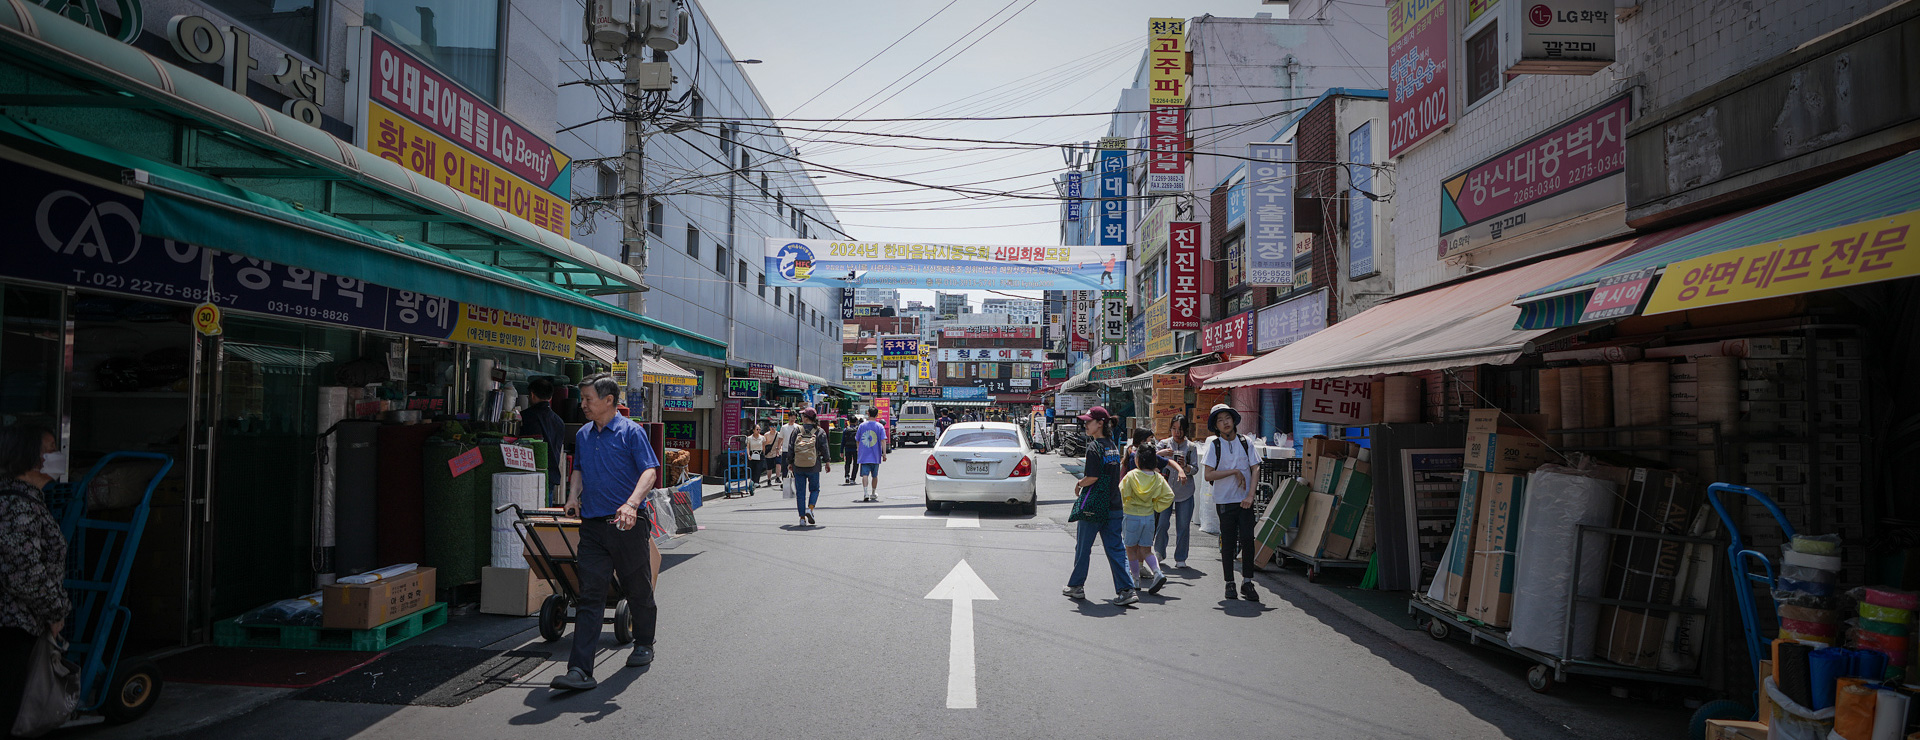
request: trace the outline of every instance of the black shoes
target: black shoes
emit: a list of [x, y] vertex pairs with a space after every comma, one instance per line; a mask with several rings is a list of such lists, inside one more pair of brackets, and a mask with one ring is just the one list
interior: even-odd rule
[[1243, 599], [1252, 602], [1259, 603], [1260, 601], [1254, 585], [1251, 581], [1247, 581], [1242, 584], [1240, 592]]
[[627, 658], [625, 663], [627, 667], [638, 667], [648, 665], [654, 660], [654, 649], [650, 646], [636, 645], [632, 650]]
[[1232, 581], [1228, 581], [1225, 586], [1225, 594], [1224, 598], [1228, 600], [1238, 600], [1238, 595]]
[[555, 689], [574, 691], [593, 689], [597, 687], [597, 682], [593, 677], [578, 669], [570, 669], [566, 674], [554, 677], [550, 682], [550, 686]]

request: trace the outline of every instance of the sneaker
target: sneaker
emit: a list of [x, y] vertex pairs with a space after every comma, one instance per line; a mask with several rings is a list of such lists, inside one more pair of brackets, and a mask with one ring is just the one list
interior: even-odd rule
[[1124, 606], [1136, 603], [1139, 599], [1137, 589], [1128, 589], [1120, 593], [1112, 602], [1115, 605]]
[[1080, 587], [1067, 586], [1062, 589], [1063, 595], [1071, 599], [1082, 600], [1085, 598], [1084, 589]]
[[1260, 602], [1256, 589], [1251, 581], [1245, 581], [1240, 590], [1242, 598], [1248, 601], [1258, 603]]
[[1176, 561], [1172, 564], [1174, 568], [1184, 570], [1188, 568], [1187, 564], [1183, 561]]
[[1154, 578], [1152, 584], [1147, 590], [1149, 594], [1157, 594], [1166, 584], [1168, 580], [1167, 576], [1162, 572], [1153, 574]]
[[810, 509], [804, 516], [805, 522], [810, 525], [817, 524], [813, 514]]
[[625, 663], [627, 667], [637, 667], [647, 665], [654, 661], [654, 649], [650, 646], [644, 646], [636, 645], [630, 653]]
[[554, 677], [550, 683], [550, 688], [572, 691], [586, 690], [596, 688], [598, 684], [594, 678], [579, 669], [570, 669], [566, 674]]
[[1228, 600], [1237, 600], [1239, 597], [1234, 585], [1230, 580], [1225, 586], [1225, 593], [1224, 598]]

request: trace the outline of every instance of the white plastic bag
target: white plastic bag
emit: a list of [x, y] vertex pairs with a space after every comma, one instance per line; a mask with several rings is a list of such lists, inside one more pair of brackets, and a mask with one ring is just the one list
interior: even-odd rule
[[[1583, 602], [1568, 613], [1568, 598], [1574, 582], [1574, 548], [1579, 525], [1610, 526], [1616, 489], [1612, 482], [1585, 476], [1575, 469], [1545, 465], [1529, 475], [1526, 488], [1527, 502], [1515, 564], [1512, 621], [1508, 643], [1558, 657], [1591, 658], [1598, 619], [1598, 607]], [[1579, 581], [1581, 595], [1599, 596], [1603, 589], [1609, 557], [1606, 537], [1590, 533], [1584, 543]], [[1572, 645], [1564, 645], [1568, 618], [1573, 619]]]
[[782, 480], [781, 489], [782, 499], [792, 499], [796, 496], [792, 477], [790, 476]]
[[1770, 676], [1764, 679], [1764, 689], [1761, 700], [1771, 702], [1772, 708], [1767, 737], [1771, 740], [1825, 740], [1832, 729], [1835, 708], [1831, 707], [1815, 712], [1797, 703], [1783, 693]]

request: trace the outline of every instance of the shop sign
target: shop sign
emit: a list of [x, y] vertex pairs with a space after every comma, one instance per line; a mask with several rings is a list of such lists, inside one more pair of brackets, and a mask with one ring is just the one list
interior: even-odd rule
[[1091, 314], [1093, 310], [1091, 291], [1073, 291], [1071, 302], [1072, 324], [1071, 329], [1070, 350], [1076, 352], [1086, 352], [1091, 350]]
[[666, 384], [661, 386], [662, 390], [662, 408], [667, 409], [693, 409], [693, 400], [696, 395], [696, 387], [691, 385], [680, 385]]
[[854, 289], [848, 288], [839, 289], [841, 294], [840, 301], [841, 317], [843, 321], [851, 320], [856, 317], [856, 298]]
[[903, 381], [891, 380], [879, 382], [879, 393], [891, 395], [896, 395], [904, 393], [906, 386]]
[[908, 396], [911, 398], [943, 398], [943, 389], [938, 386], [913, 386], [908, 389]]
[[768, 363], [764, 363], [748, 362], [749, 377], [761, 380], [775, 380], [775, 373], [774, 366]]
[[1602, 278], [1589, 297], [1578, 323], [1587, 323], [1636, 315], [1649, 295], [1649, 288], [1659, 270], [1658, 266], [1636, 271]]
[[749, 378], [728, 378], [728, 399], [752, 399], [761, 397], [761, 381]]
[[1091, 289], [1124, 283], [1128, 274], [1124, 233], [1115, 243], [1101, 246], [1046, 246], [978, 245], [917, 242], [869, 242], [768, 238], [764, 240], [763, 266], [770, 284], [787, 287], [1042, 290]]
[[1171, 323], [1170, 297], [1164, 297], [1149, 306], [1146, 311], [1146, 325], [1147, 333], [1145, 351], [1146, 357], [1155, 357], [1174, 353], [1174, 334], [1167, 328]]
[[533, 448], [514, 444], [501, 444], [500, 449], [505, 467], [512, 469], [530, 471], [537, 469], [538, 465]]
[[924, 382], [930, 382], [933, 377], [933, 355], [934, 349], [932, 345], [924, 343], [920, 345], [916, 373], [918, 378]]
[[1373, 398], [1371, 382], [1365, 379], [1322, 379], [1306, 380], [1303, 385], [1303, 395], [1300, 417], [1302, 421], [1339, 425], [1357, 425], [1371, 423]]
[[1181, 331], [1199, 330], [1203, 325], [1200, 301], [1201, 292], [1200, 223], [1192, 221], [1169, 222], [1170, 241], [1169, 269], [1170, 329]]
[[629, 368], [630, 366], [628, 362], [616, 362], [612, 364], [611, 375], [612, 380], [620, 387], [627, 387], [629, 379]]
[[1022, 363], [1029, 362], [1041, 362], [1045, 360], [1045, 350], [1037, 348], [940, 348], [934, 358], [939, 362], [997, 361]]
[[698, 437], [698, 422], [689, 420], [668, 420], [663, 423], [664, 429], [664, 447], [671, 449], [696, 449]]
[[[1100, 205], [1100, 217], [1097, 243], [1104, 247], [1123, 247], [1127, 241], [1127, 215], [1128, 153], [1124, 148], [1126, 144], [1125, 139], [1118, 139], [1111, 148], [1105, 145], [1110, 142], [1104, 140], [1099, 155]], [[1123, 278], [1119, 285], [1126, 284]]]
[[1099, 365], [1092, 369], [1089, 376], [1089, 381], [1106, 381], [1117, 380], [1127, 377], [1130, 373], [1130, 368], [1134, 363], [1124, 361]]
[[842, 361], [843, 367], [843, 378], [849, 380], [876, 380], [880, 377], [878, 359], [875, 355], [843, 355]]
[[919, 355], [919, 335], [906, 335], [904, 336], [884, 336], [879, 339], [880, 359], [901, 359], [914, 358]]
[[722, 423], [723, 429], [723, 436], [730, 440], [733, 436], [740, 436], [743, 413], [743, 404], [739, 401], [729, 400], [724, 403]]
[[1767, 243], [1726, 251], [1667, 265], [1644, 312], [1646, 316], [1878, 282], [1920, 274], [1920, 209], [1891, 217], [1862, 222]]
[[1153, 205], [1144, 209], [1137, 228], [1135, 253], [1137, 262], [1143, 264], [1150, 260], [1167, 247], [1169, 238], [1168, 223], [1175, 211], [1175, 201], [1171, 199], [1160, 199]]
[[1254, 334], [1252, 327], [1254, 312], [1248, 311], [1223, 320], [1212, 323], [1203, 328], [1201, 335], [1201, 348], [1203, 353], [1223, 353], [1229, 355], [1253, 355], [1251, 342]]
[[1066, 174], [1066, 221], [1077, 222], [1081, 220], [1084, 204], [1082, 199], [1084, 174], [1076, 169]]
[[[123, 43], [131, 44], [140, 37], [144, 16], [143, 0], [113, 0], [109, 3], [103, 3], [96, 0], [34, 0], [39, 5], [54, 13], [79, 23], [95, 31], [109, 36]], [[118, 22], [110, 20], [109, 15], [102, 12], [102, 7], [110, 4], [118, 10]]]
[[1246, 172], [1243, 167], [1239, 174], [1234, 177], [1228, 188], [1226, 196], [1226, 215], [1227, 219], [1226, 228], [1230, 230], [1242, 224], [1247, 216], [1248, 201]]
[[1255, 350], [1259, 352], [1266, 352], [1290, 345], [1326, 327], [1327, 301], [1327, 291], [1322, 289], [1306, 295], [1259, 310], [1254, 328], [1257, 336]]
[[1060, 393], [1055, 396], [1054, 408], [1057, 414], [1064, 416], [1072, 416], [1080, 414], [1098, 403], [1097, 394], [1089, 393]]
[[846, 381], [846, 385], [852, 390], [859, 393], [871, 394], [876, 392], [877, 381], [855, 380]]
[[1120, 345], [1126, 342], [1126, 292], [1121, 290], [1102, 291], [1101, 328], [1101, 343], [1108, 345]]
[[1257, 286], [1294, 286], [1294, 165], [1292, 144], [1250, 143], [1249, 150], [1250, 211], [1246, 234], [1247, 284]]
[[946, 400], [983, 400], [987, 398], [988, 392], [986, 388], [978, 387], [947, 386], [942, 388], [942, 397]]
[[1625, 202], [1625, 131], [1632, 110], [1630, 93], [1603, 104], [1563, 124], [1442, 181], [1439, 257], [1444, 259], [1551, 227]]
[[1373, 183], [1371, 121], [1366, 121], [1348, 134], [1348, 161], [1358, 165], [1349, 168], [1348, 218], [1349, 248], [1348, 271], [1349, 279], [1356, 280], [1376, 274], [1374, 237], [1375, 231], [1374, 217], [1375, 213], [1374, 201], [1364, 193], [1372, 193]]
[[468, 194], [558, 235], [571, 236], [571, 187], [570, 158], [471, 92], [371, 29], [362, 27], [349, 37], [358, 60], [356, 93], [350, 105], [357, 145], [414, 172]]
[[1451, 120], [1451, 107], [1448, 99], [1450, 34], [1446, 0], [1392, 0], [1388, 6], [1389, 137], [1388, 156], [1397, 157], [1447, 127]]
[[1151, 18], [1149, 22], [1149, 104], [1156, 106], [1185, 106], [1187, 102], [1185, 43], [1185, 20], [1178, 18]]
[[1152, 105], [1150, 109], [1148, 121], [1149, 135], [1148, 170], [1146, 176], [1146, 192], [1151, 195], [1183, 193], [1186, 189], [1186, 170], [1185, 107], [1172, 105]]
[[[181, 14], [172, 18], [168, 25], [168, 42], [176, 55], [189, 64], [211, 64], [220, 66], [224, 71], [222, 83], [243, 96], [248, 94], [249, 72], [261, 66], [251, 53], [252, 34], [237, 26], [230, 25], [223, 30], [205, 17]], [[320, 108], [325, 102], [327, 76], [324, 68], [311, 65], [290, 53], [281, 53], [279, 67], [272, 79], [282, 85], [289, 99], [281, 106], [281, 112], [310, 126], [320, 127], [322, 122]], [[137, 12], [132, 21], [137, 24], [140, 16]], [[137, 37], [138, 25], [132, 31]]]
[[1144, 312], [1136, 317], [1129, 323], [1125, 355], [1126, 359], [1137, 360], [1144, 356], [1146, 351], [1146, 317]]
[[220, 309], [217, 305], [210, 303], [201, 303], [194, 309], [193, 318], [194, 327], [199, 334], [210, 337], [220, 335], [222, 331], [222, 318]]
[[456, 478], [478, 467], [484, 463], [484, 458], [479, 448], [475, 447], [449, 460], [448, 464], [451, 476]]
[[1527, 0], [1508, 4], [1508, 27], [1519, 29], [1517, 60], [1507, 65], [1507, 73], [1530, 74], [1591, 74], [1611, 64], [1615, 58], [1615, 0]]
[[1034, 327], [1026, 326], [993, 326], [985, 327], [950, 328], [941, 330], [942, 338], [963, 339], [1035, 339], [1038, 333]]

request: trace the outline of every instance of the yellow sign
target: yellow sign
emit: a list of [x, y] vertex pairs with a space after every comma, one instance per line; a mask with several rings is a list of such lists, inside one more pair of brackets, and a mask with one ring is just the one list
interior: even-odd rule
[[874, 393], [877, 385], [875, 381], [845, 381], [845, 385], [857, 392], [870, 394]]
[[568, 201], [486, 161], [428, 129], [413, 123], [379, 103], [368, 101], [367, 150], [405, 168], [463, 192], [561, 236], [570, 236], [571, 205]]
[[1186, 51], [1184, 44], [1184, 20], [1177, 18], [1151, 18], [1149, 25], [1149, 105], [1185, 106], [1188, 98], [1187, 84]]
[[210, 303], [202, 303], [195, 308], [193, 315], [194, 327], [202, 336], [216, 336], [222, 334], [222, 313], [217, 305]]
[[451, 339], [458, 342], [531, 353], [537, 352], [539, 320], [532, 317], [468, 303], [460, 303]]
[[564, 357], [573, 357], [576, 353], [577, 330], [574, 326], [543, 320], [539, 320], [539, 353], [543, 355], [554, 355]]
[[917, 363], [917, 375], [921, 381], [929, 382], [933, 380], [933, 346], [928, 343], [921, 343]]
[[879, 393], [896, 394], [905, 392], [906, 384], [904, 381], [892, 380], [879, 381]]
[[1854, 224], [1772, 242], [1725, 251], [1667, 265], [1642, 315], [1652, 315], [1804, 293], [1920, 275], [1920, 250], [1910, 248], [1920, 237], [1920, 209], [1888, 218]]
[[612, 364], [611, 377], [620, 387], [626, 387], [628, 383], [629, 363], [625, 362], [616, 362]]
[[1170, 302], [1166, 296], [1147, 307], [1145, 322], [1147, 332], [1144, 357], [1153, 357], [1175, 353], [1174, 337], [1173, 332], [1167, 329], [1170, 324]]

